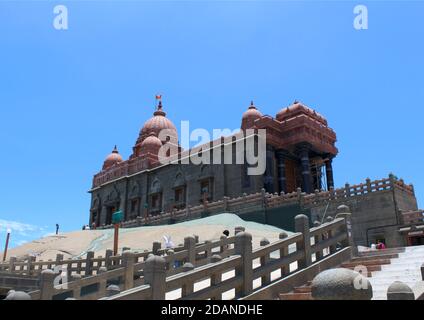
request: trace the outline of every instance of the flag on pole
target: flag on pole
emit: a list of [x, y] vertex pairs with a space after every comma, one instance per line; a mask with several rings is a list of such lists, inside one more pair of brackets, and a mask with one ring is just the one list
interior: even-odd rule
[[156, 100], [161, 100], [161, 97], [163, 96], [159, 95], [156, 95]]

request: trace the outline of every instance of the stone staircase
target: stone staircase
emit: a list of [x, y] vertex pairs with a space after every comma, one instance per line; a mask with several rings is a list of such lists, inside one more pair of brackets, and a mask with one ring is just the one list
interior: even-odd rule
[[[349, 262], [342, 263], [339, 267], [352, 269], [361, 272], [360, 267], [366, 266], [367, 270], [367, 274], [363, 276], [368, 277], [373, 287], [373, 291], [374, 299], [385, 299], [388, 286], [394, 281], [399, 280], [411, 285], [411, 284], [403, 280], [403, 277], [394, 273], [401, 270], [410, 269], [414, 269], [407, 272], [411, 273], [411, 283], [421, 280], [420, 266], [424, 261], [424, 245], [421, 250], [413, 249], [418, 247], [400, 248], [393, 248], [375, 251], [360, 252], [357, 257], [352, 258]], [[281, 293], [279, 296], [280, 300], [312, 300], [311, 289], [311, 282], [307, 282], [304, 286], [295, 287], [293, 291], [288, 293]], [[416, 257], [419, 259], [412, 265], [410, 260]], [[409, 263], [412, 267], [406, 268], [405, 264]], [[415, 252], [412, 257], [410, 252]], [[386, 277], [386, 272], [388, 272]]]
[[419, 281], [422, 281], [421, 269], [420, 268], [424, 261], [424, 246], [413, 246], [404, 248], [403, 252], [400, 252], [397, 259], [393, 259], [390, 264], [381, 266], [381, 272], [372, 272], [372, 276], [369, 280], [373, 288], [373, 300], [387, 300], [387, 288], [395, 281], [401, 281], [406, 284], [412, 289]]

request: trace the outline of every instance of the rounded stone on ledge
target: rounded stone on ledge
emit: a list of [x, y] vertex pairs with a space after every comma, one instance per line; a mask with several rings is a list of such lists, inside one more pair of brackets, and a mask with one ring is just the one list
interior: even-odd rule
[[281, 232], [279, 235], [279, 239], [284, 239], [288, 237], [288, 234], [285, 232]]
[[121, 290], [120, 289], [118, 285], [109, 285], [106, 290], [108, 298], [109, 297], [120, 293]]
[[327, 216], [326, 218], [326, 222], [331, 222], [335, 219], [331, 216]]
[[387, 291], [387, 300], [415, 300], [415, 296], [414, 293], [410, 287], [406, 284], [400, 281], [394, 281], [389, 287]]
[[194, 269], [194, 267], [192, 263], [187, 262], [182, 266], [182, 270], [185, 272], [190, 271]]
[[317, 220], [313, 222], [314, 227], [319, 227], [321, 225], [320, 221]]
[[10, 290], [8, 294], [5, 299], [6, 300], [32, 300], [29, 294], [25, 292], [21, 291], [16, 291]]
[[350, 213], [350, 208], [346, 205], [341, 205], [337, 207], [336, 212], [339, 213]]
[[326, 270], [320, 273], [312, 280], [311, 291], [313, 299], [318, 300], [371, 300], [373, 293], [371, 284], [368, 279], [364, 277], [359, 273], [349, 269], [343, 268], [338, 268], [334, 269]]
[[98, 274], [100, 274], [104, 273], [108, 271], [106, 267], [103, 266], [98, 269]]
[[267, 238], [262, 238], [260, 242], [260, 246], [265, 246], [271, 243], [270, 242]]
[[222, 257], [220, 255], [216, 254], [215, 254], [211, 256], [211, 262], [214, 263], [218, 262], [222, 260]]

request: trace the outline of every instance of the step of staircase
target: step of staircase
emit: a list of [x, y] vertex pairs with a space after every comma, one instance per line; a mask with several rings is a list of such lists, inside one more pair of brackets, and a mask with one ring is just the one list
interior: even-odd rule
[[358, 257], [366, 257], [377, 256], [385, 254], [397, 254], [405, 252], [405, 248], [389, 248], [385, 249], [376, 250], [368, 251], [363, 251], [358, 253]]
[[[370, 273], [378, 271], [381, 271], [381, 265], [368, 265], [370, 266], [366, 266], [367, 272]], [[361, 265], [355, 265], [353, 266], [345, 267], [345, 268], [353, 270], [357, 267]]]
[[295, 293], [311, 293], [312, 288], [310, 287], [312, 286], [304, 286], [300, 287], [295, 287], [293, 291]]
[[350, 261], [354, 262], [362, 262], [376, 259], [394, 259], [399, 257], [399, 253], [396, 253], [392, 254], [383, 254], [375, 256], [371, 256], [355, 257]]
[[279, 294], [280, 301], [281, 300], [313, 300], [312, 297], [311, 293], [296, 293], [293, 292], [289, 293]]
[[348, 268], [355, 267], [360, 265], [365, 266], [372, 266], [379, 265], [379, 266], [392, 263], [390, 259], [386, 259], [374, 258], [376, 259], [372, 259], [363, 261], [356, 261], [344, 263], [340, 266], [343, 267]]

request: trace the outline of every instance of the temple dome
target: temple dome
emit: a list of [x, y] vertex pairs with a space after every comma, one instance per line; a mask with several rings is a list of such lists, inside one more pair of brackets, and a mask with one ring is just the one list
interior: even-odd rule
[[263, 115], [257, 108], [252, 101], [247, 111], [244, 112], [242, 117], [242, 121], [241, 128], [244, 129], [252, 128], [254, 125], [255, 120], [256, 120], [262, 117]]
[[119, 163], [123, 161], [123, 159], [121, 155], [119, 153], [116, 146], [115, 146], [113, 150], [106, 158], [103, 165], [103, 170], [105, 170], [113, 166], [114, 165]]
[[163, 111], [161, 102], [160, 100], [157, 109], [154, 113], [152, 118], [151, 118], [145, 122], [140, 132], [139, 137], [137, 141], [137, 144], [143, 141], [149, 136], [151, 132], [155, 133], [156, 137], [159, 137], [159, 133], [164, 129], [170, 129], [177, 139], [178, 135], [177, 130], [173, 122], [166, 117], [166, 113]]
[[301, 114], [306, 114], [315, 119], [319, 122], [327, 126], [327, 121], [322, 115], [318, 113], [314, 110], [306, 106], [300, 102], [296, 100], [293, 104], [288, 107], [282, 109], [277, 113], [276, 118], [279, 121], [284, 121], [297, 116]]
[[141, 150], [142, 154], [146, 154], [149, 153], [157, 155], [159, 151], [159, 150], [162, 146], [162, 144], [161, 140], [157, 137], [155, 132], [151, 131], [148, 137], [145, 138], [141, 144]]

